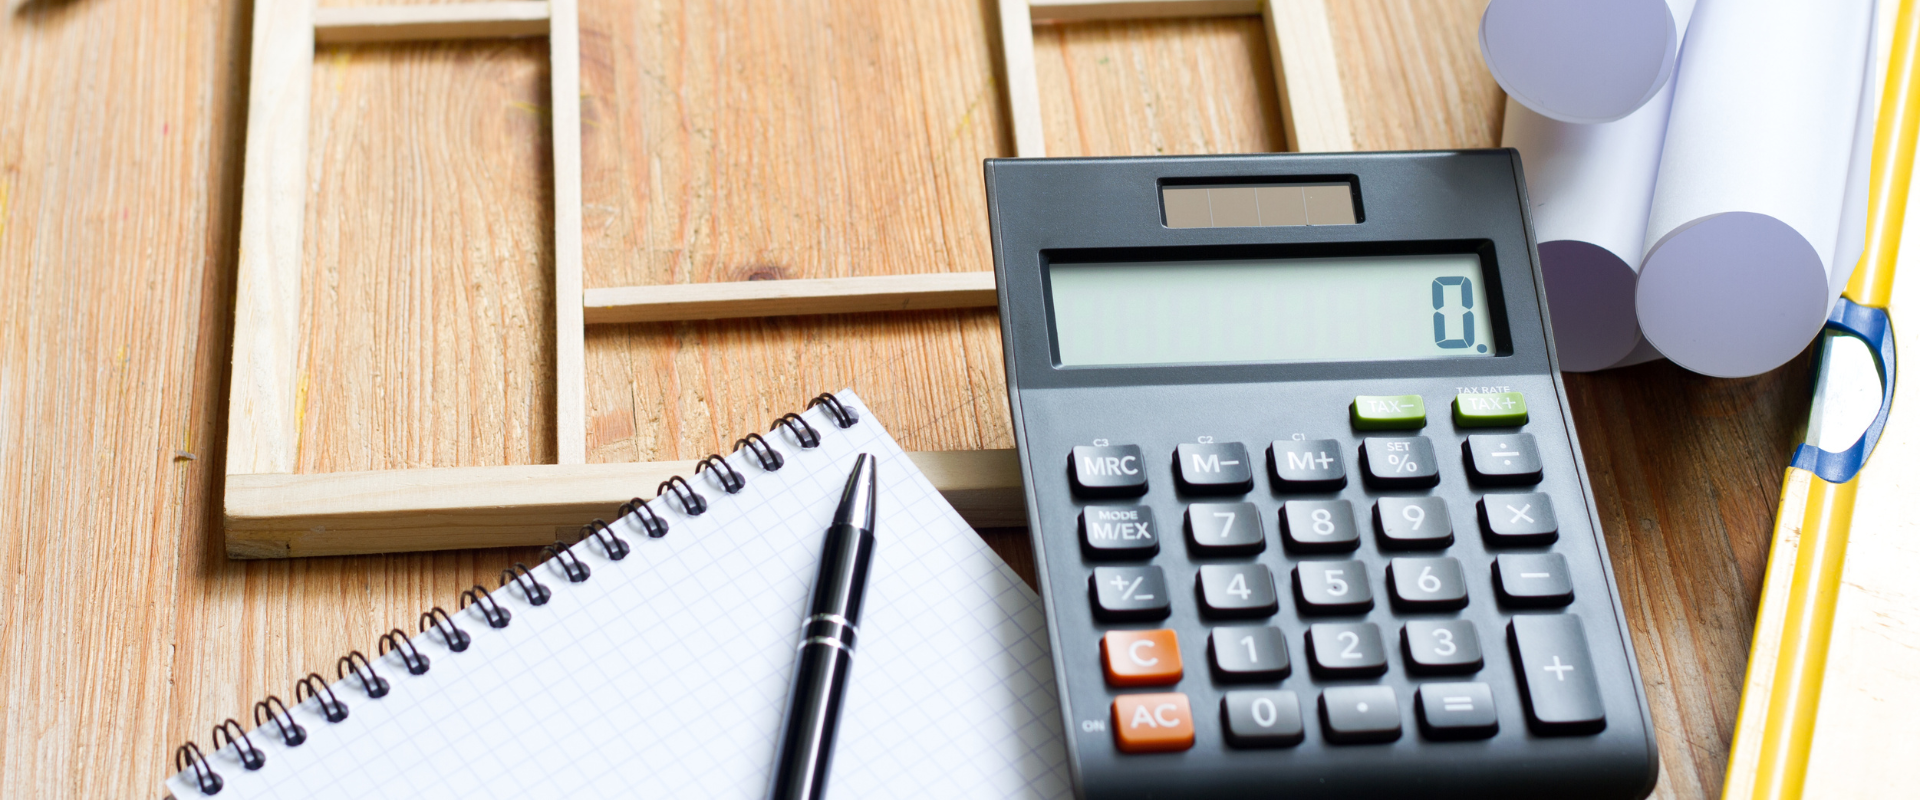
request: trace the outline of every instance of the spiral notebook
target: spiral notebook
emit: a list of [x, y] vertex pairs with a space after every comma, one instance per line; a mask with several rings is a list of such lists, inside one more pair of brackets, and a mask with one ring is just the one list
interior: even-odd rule
[[421, 633], [390, 633], [370, 661], [356, 654], [343, 658], [334, 678], [314, 676], [294, 688], [291, 708], [271, 697], [256, 707], [251, 730], [231, 721], [216, 730], [209, 750], [183, 744], [167, 785], [174, 797], [579, 797], [756, 798], [766, 791], [800, 626], [823, 538], [855, 453], [877, 456], [881, 520], [862, 634], [832, 766], [829, 795], [835, 798], [958, 797], [1066, 797], [1070, 792], [1044, 619], [1038, 598], [963, 522], [850, 390], [749, 438], [728, 458], [710, 457], [651, 501], [623, 505], [615, 522], [591, 526], [583, 539], [489, 592], [470, 592], [450, 615], [424, 614]]

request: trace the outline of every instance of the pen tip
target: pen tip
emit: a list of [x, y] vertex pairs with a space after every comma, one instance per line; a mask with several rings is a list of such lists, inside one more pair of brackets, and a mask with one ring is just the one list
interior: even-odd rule
[[869, 531], [874, 530], [877, 517], [877, 459], [864, 452], [857, 456], [834, 518], [834, 525], [849, 525]]

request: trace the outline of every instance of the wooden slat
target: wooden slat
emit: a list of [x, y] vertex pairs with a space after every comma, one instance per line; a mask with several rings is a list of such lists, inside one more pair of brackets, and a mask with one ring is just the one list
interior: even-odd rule
[[585, 322], [589, 325], [664, 321], [986, 307], [997, 306], [996, 285], [992, 271], [930, 274], [644, 286], [592, 289], [585, 293]]
[[1032, 20], [1027, 0], [997, 0], [1001, 29], [1001, 53], [1011, 130], [1014, 138], [1014, 157], [1045, 157], [1045, 140], [1034, 54]]
[[226, 467], [230, 473], [275, 473], [292, 471], [297, 450], [298, 380], [302, 238], [305, 212], [307, 151], [313, 49], [311, 0], [261, 0], [255, 8], [234, 326]]
[[[634, 497], [653, 497], [655, 486], [673, 475], [693, 475], [693, 460], [642, 463], [449, 468], [296, 475], [234, 475], [227, 480], [225, 525], [228, 557], [246, 559], [355, 554], [545, 544], [560, 536], [572, 540], [579, 527], [592, 519], [612, 517], [618, 505]], [[1026, 524], [1020, 469], [1014, 450], [911, 452], [915, 463], [970, 523], [983, 528]]]
[[583, 311], [582, 187], [579, 30], [577, 0], [551, 0], [552, 24], [550, 32], [554, 182], [555, 394], [557, 460], [562, 466], [586, 463], [585, 356]]
[[313, 11], [313, 39], [322, 44], [516, 37], [546, 35], [549, 27], [549, 4], [543, 0], [516, 0], [507, 2], [463, 3], [436, 5], [341, 7], [322, 7]]
[[1274, 54], [1273, 62], [1281, 95], [1281, 109], [1290, 149], [1301, 152], [1342, 152], [1356, 149], [1325, 0], [1269, 0], [1266, 15]]
[[1261, 0], [1042, 0], [1028, 4], [1031, 20], [1067, 22], [1076, 21], [1257, 15], [1261, 13]]

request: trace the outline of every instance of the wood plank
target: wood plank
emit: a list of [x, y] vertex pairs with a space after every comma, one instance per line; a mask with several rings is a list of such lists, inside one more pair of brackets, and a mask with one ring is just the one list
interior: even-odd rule
[[298, 360], [300, 349], [301, 276], [313, 38], [310, 33], [312, 5], [308, 0], [263, 0], [255, 9], [238, 271], [236, 291], [226, 467], [232, 473], [293, 472], [297, 446]]
[[[241, 559], [299, 557], [491, 547], [544, 545], [560, 537], [572, 542], [580, 526], [595, 518], [611, 518], [617, 506], [637, 496], [651, 498], [657, 485], [674, 475], [693, 476], [694, 460], [639, 463], [448, 468], [297, 475], [235, 475], [227, 480], [225, 525], [228, 557]], [[1018, 462], [1013, 449], [909, 453], [914, 462], [972, 525], [989, 527], [1024, 524], [1026, 517]]]
[[1340, 65], [1328, 17], [1326, 0], [1268, 0], [1264, 19], [1270, 30], [1273, 66], [1281, 97], [1280, 106], [1290, 150], [1302, 152], [1342, 152], [1356, 149], [1341, 79]]
[[1014, 142], [1013, 156], [1025, 158], [1045, 157], [1044, 121], [1041, 115], [1038, 82], [1035, 65], [1033, 23], [1028, 0], [998, 0], [1001, 61], [1006, 87], [1007, 105]]
[[606, 288], [586, 290], [585, 321], [588, 325], [773, 316], [990, 307], [997, 307], [996, 285], [992, 271], [772, 281], [751, 281]]
[[585, 336], [582, 306], [583, 286], [580, 42], [577, 0], [549, 0], [553, 18], [549, 38], [552, 123], [554, 236], [555, 430], [557, 461], [564, 466], [586, 463], [585, 383]]
[[1035, 21], [1070, 22], [1078, 21], [1259, 15], [1262, 8], [1262, 0], [1039, 0], [1029, 3], [1030, 18]]
[[314, 40], [320, 44], [353, 44], [357, 43], [541, 36], [548, 34], [549, 4], [544, 0], [504, 0], [500, 2], [455, 3], [435, 5], [320, 7], [313, 11]]

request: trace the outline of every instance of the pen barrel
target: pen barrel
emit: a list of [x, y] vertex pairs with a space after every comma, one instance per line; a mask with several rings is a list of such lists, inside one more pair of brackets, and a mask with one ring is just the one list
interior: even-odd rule
[[873, 532], [844, 524], [829, 528], [807, 618], [803, 625], [769, 796], [771, 800], [814, 800], [825, 795], [832, 748], [850, 669], [874, 542]]

